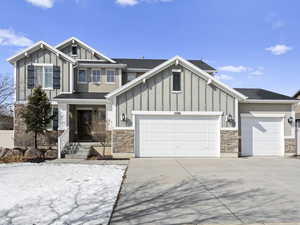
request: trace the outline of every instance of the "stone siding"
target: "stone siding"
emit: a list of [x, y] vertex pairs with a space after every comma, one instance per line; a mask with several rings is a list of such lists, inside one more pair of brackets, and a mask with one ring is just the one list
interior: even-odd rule
[[112, 131], [113, 147], [113, 153], [133, 153], [134, 151], [134, 130], [114, 130]]
[[[21, 116], [21, 112], [25, 106], [26, 105], [20, 104], [16, 104], [15, 107], [14, 129], [14, 146], [17, 147], [24, 148], [32, 146], [34, 146], [34, 134], [32, 133], [26, 133], [26, 125], [24, 120]], [[40, 135], [39, 134], [37, 143], [39, 148], [57, 147], [57, 141], [58, 135], [60, 135], [58, 131], [48, 131], [46, 135]]]
[[285, 153], [292, 153], [296, 154], [296, 139], [294, 138], [288, 138], [290, 139], [285, 139]]
[[238, 153], [239, 151], [239, 140], [238, 131], [234, 130], [221, 130], [221, 153]]

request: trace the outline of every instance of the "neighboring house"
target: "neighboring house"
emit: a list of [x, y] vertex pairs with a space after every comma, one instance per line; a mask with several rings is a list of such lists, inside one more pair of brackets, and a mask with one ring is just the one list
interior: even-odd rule
[[53, 105], [53, 112], [59, 115], [51, 125], [53, 129], [46, 138], [40, 137], [40, 145], [56, 146], [59, 139], [59, 150], [69, 143], [80, 142], [94, 142], [105, 141], [112, 144], [112, 153], [114, 157], [208, 157], [231, 156], [280, 156], [296, 154], [295, 124], [295, 117], [294, 106], [299, 100], [283, 95], [262, 89], [234, 89], [222, 83], [214, 77], [215, 69], [200, 60], [186, 60], [178, 56], [172, 58], [168, 60], [128, 59], [109, 58], [76, 38], [71, 38], [54, 47], [42, 41], [7, 60], [15, 67], [16, 92], [15, 113], [15, 146], [27, 146], [32, 144], [32, 137], [25, 133], [25, 125], [20, 116], [20, 111], [26, 102], [34, 87], [42, 85]]

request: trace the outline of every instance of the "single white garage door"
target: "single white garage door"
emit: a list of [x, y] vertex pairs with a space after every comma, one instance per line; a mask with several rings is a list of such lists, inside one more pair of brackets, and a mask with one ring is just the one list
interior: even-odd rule
[[211, 115], [207, 116], [191, 115], [136, 115], [136, 141], [135, 145], [137, 157], [220, 157], [220, 131], [221, 115]]
[[251, 114], [242, 114], [241, 119], [241, 135], [242, 141], [241, 152], [242, 156], [280, 156], [284, 155], [284, 119], [283, 115], [269, 115], [273, 117], [266, 117], [258, 115], [254, 116]]

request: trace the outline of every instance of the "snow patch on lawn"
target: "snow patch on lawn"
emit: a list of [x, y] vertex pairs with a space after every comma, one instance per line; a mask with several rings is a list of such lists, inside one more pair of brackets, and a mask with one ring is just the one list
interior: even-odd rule
[[0, 164], [0, 225], [6, 225], [10, 224], [19, 225], [29, 224], [44, 225], [65, 225], [70, 224], [75, 225], [79, 224], [90, 225], [108, 224], [114, 204], [116, 200], [126, 166], [100, 165], [68, 164], [21, 164]]

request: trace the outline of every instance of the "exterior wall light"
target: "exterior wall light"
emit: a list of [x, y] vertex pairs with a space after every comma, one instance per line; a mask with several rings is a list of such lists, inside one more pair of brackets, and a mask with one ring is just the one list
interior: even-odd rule
[[226, 116], [226, 122], [232, 122], [233, 120], [233, 116], [230, 114]]
[[293, 117], [289, 117], [288, 119], [288, 123], [292, 124], [294, 120]]
[[122, 112], [121, 121], [126, 121], [126, 115], [123, 113]]

